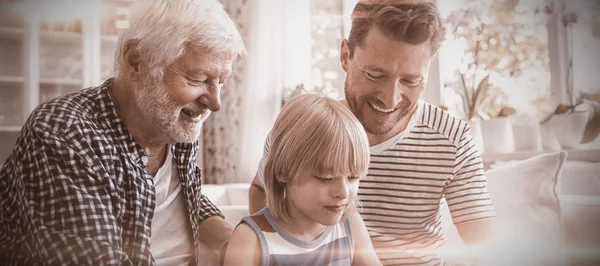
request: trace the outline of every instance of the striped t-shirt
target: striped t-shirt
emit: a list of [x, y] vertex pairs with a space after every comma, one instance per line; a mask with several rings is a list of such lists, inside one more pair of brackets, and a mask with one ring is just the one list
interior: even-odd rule
[[243, 218], [242, 221], [250, 226], [256, 233], [260, 243], [262, 252], [261, 266], [266, 266], [282, 266], [287, 265], [291, 266], [302, 265], [311, 266], [315, 265], [332, 266], [344, 266], [352, 264], [353, 257], [354, 241], [349, 218], [335, 225], [326, 227], [325, 231], [317, 239], [310, 241], [306, 241], [295, 238], [283, 230], [277, 221], [272, 217], [267, 208], [265, 208], [250, 216]]
[[[445, 111], [421, 100], [405, 131], [386, 141], [371, 147], [371, 154], [368, 175], [360, 181], [358, 196], [363, 206], [359, 210], [369, 232], [372, 242], [383, 265], [443, 265], [444, 261], [436, 252], [444, 243], [440, 207], [445, 197], [454, 223], [458, 224], [493, 218], [496, 214], [488, 193], [482, 160], [470, 133], [470, 127], [466, 122], [449, 114]], [[270, 145], [270, 137], [265, 143], [265, 153], [259, 166], [258, 177], [263, 182], [263, 172]]]

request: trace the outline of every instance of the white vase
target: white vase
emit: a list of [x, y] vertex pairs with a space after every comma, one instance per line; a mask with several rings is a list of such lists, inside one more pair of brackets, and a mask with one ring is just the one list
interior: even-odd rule
[[515, 151], [513, 134], [511, 120], [507, 117], [500, 117], [481, 121], [481, 128], [483, 139], [484, 149], [486, 153], [511, 153]]
[[471, 129], [471, 134], [473, 138], [473, 140], [480, 154], [484, 154], [483, 136], [482, 138], [481, 124], [480, 120], [472, 120], [467, 122], [470, 125]]
[[515, 151], [542, 151], [542, 139], [541, 134], [540, 125], [538, 121], [534, 121], [530, 119], [525, 117], [518, 118], [512, 119], [512, 128], [514, 144]]
[[540, 131], [542, 140], [542, 144], [543, 150], [550, 150], [554, 151], [561, 150], [561, 146], [556, 136], [554, 127], [549, 121], [545, 123], [540, 125]]
[[589, 115], [589, 111], [575, 111], [575, 112], [564, 114], [554, 115], [546, 122], [545, 127], [553, 133], [556, 140], [562, 149], [567, 149], [574, 148], [581, 143], [586, 125], [587, 125]]

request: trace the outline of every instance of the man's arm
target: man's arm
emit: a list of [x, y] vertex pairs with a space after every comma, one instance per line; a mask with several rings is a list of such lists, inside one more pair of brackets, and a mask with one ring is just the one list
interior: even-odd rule
[[213, 216], [208, 218], [207, 218], [200, 223], [199, 228], [201, 239], [208, 247], [215, 250], [219, 250], [222, 245], [227, 241], [228, 241], [231, 236], [233, 229], [222, 217], [218, 216]]
[[459, 234], [464, 243], [468, 245], [474, 245], [482, 242], [486, 240], [491, 230], [492, 222], [491, 220], [481, 220], [479, 221], [475, 221], [456, 225]]
[[265, 207], [266, 207], [266, 196], [265, 191], [263, 185], [260, 181], [260, 180], [257, 174], [253, 180], [250, 186], [249, 191], [249, 210], [250, 214], [252, 214], [260, 210]]
[[210, 248], [218, 251], [223, 243], [225, 243], [231, 236], [233, 230], [231, 226], [224, 220], [224, 216], [221, 212], [206, 195], [202, 194], [200, 200], [200, 222], [198, 227], [200, 239], [206, 245]]
[[491, 225], [491, 219], [495, 217], [496, 213], [487, 189], [487, 183], [483, 163], [480, 155], [471, 136], [469, 127], [465, 127], [457, 148], [457, 154], [455, 166], [455, 174], [445, 189], [444, 192], [452, 218], [464, 243], [470, 245], [476, 244], [485, 240], [489, 236]]
[[95, 166], [72, 145], [74, 141], [69, 141], [40, 130], [31, 129], [23, 132], [12, 155], [0, 172], [0, 239], [0, 252], [2, 261], [11, 261], [19, 265], [50, 264], [75, 265], [132, 265], [131, 260], [122, 249], [122, 241], [120, 229], [115, 216], [112, 198], [106, 187], [109, 182], [100, 167]]
[[354, 251], [353, 266], [366, 265], [382, 265], [375, 251], [365, 224], [362, 218], [358, 212], [354, 211], [349, 217], [351, 225], [351, 229], [353, 233], [355, 241]]
[[262, 157], [258, 167], [257, 172], [250, 186], [249, 191], [249, 213], [252, 214], [260, 210], [266, 206], [266, 196], [263, 176], [266, 163], [268, 158], [271, 142], [271, 133], [269, 133], [265, 141], [264, 148], [263, 157]]

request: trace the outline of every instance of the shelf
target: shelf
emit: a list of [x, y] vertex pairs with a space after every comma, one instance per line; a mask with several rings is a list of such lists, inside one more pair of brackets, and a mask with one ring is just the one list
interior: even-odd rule
[[0, 38], [15, 39], [21, 39], [23, 38], [25, 34], [25, 30], [21, 28], [9, 27], [4, 26], [0, 26]]
[[20, 132], [21, 128], [21, 126], [0, 126], [0, 132]]
[[[82, 34], [77, 32], [68, 32], [54, 31], [44, 30], [41, 34], [41, 43], [46, 44], [55, 44], [74, 45], [82, 43]], [[116, 44], [117, 40], [118, 40], [118, 36], [114, 35], [101, 35], [101, 41], [105, 44], [110, 44], [108, 45]]]
[[24, 77], [14, 76], [0, 76], [0, 83], [23, 83], [25, 82], [25, 78]]
[[[551, 150], [545, 150], [543, 151], [518, 151], [511, 153], [484, 153], [482, 156], [484, 164], [497, 162], [498, 161], [504, 161], [502, 162], [517, 160], [523, 160], [540, 154], [558, 152]], [[567, 160], [576, 160], [596, 162], [600, 162], [600, 149], [566, 149], [567, 155]]]
[[582, 195], [575, 195], [565, 194], [559, 196], [561, 205], [568, 205], [589, 206], [600, 206], [600, 197], [596, 196]]
[[[81, 43], [83, 38], [81, 33], [75, 32], [62, 31], [42, 30], [40, 36], [40, 42], [45, 44], [49, 43], [56, 44], [70, 44], [72, 45]], [[21, 28], [9, 27], [4, 26], [0, 26], [0, 38], [13, 39], [22, 39], [25, 34], [25, 30]], [[106, 44], [116, 44], [118, 37], [117, 35], [102, 35], [101, 38], [102, 42]]]
[[82, 81], [80, 80], [75, 79], [47, 78], [41, 78], [40, 80], [40, 84], [43, 85], [57, 85], [74, 86], [78, 86], [82, 85]]
[[[41, 78], [40, 80], [40, 84], [43, 85], [56, 85], [75, 86], [79, 86], [83, 85], [81, 80], [73, 79], [51, 78]], [[24, 77], [14, 76], [0, 76], [0, 83], [22, 83], [26, 82]]]
[[102, 41], [111, 44], [116, 44], [117, 40], [118, 40], [118, 36], [116, 35], [102, 35], [101, 38]]
[[77, 32], [60, 31], [42, 30], [40, 36], [40, 42], [43, 44], [71, 45], [82, 44], [82, 34]]

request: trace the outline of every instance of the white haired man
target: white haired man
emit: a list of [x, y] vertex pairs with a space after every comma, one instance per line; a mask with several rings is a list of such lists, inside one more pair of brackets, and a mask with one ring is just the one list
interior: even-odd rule
[[0, 261], [18, 265], [58, 264], [63, 265], [172, 265], [193, 264], [202, 259], [197, 247], [203, 245], [216, 251], [230, 237], [232, 229], [223, 219], [221, 212], [201, 193], [201, 175], [196, 165], [197, 141], [203, 123], [211, 113], [220, 110], [220, 90], [231, 74], [234, 61], [246, 52], [235, 25], [217, 0], [149, 0], [136, 2], [132, 8], [131, 26], [119, 36], [114, 78], [109, 79], [99, 86], [54, 99], [41, 105], [31, 114], [19, 135], [16, 145], [0, 172]]

